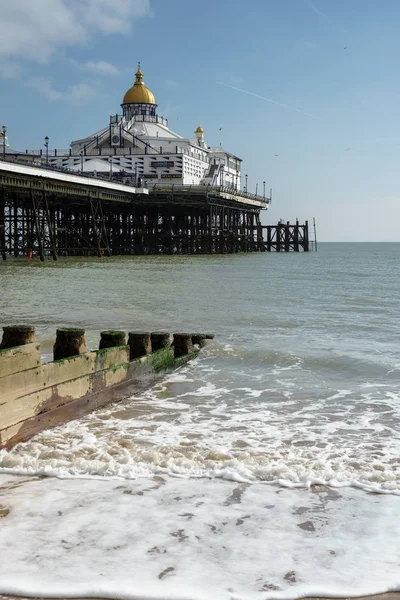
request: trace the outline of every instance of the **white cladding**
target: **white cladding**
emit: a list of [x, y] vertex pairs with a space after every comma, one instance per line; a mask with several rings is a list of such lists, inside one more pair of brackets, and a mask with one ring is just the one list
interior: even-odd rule
[[[149, 185], [156, 184], [210, 185], [227, 187], [237, 190], [241, 190], [241, 159], [227, 152], [220, 147], [211, 147], [205, 142], [203, 129], [197, 128], [194, 138], [185, 138], [169, 129], [167, 120], [157, 115], [154, 108], [153, 114], [134, 114], [130, 120], [120, 115], [110, 116], [110, 124], [99, 131], [85, 138], [73, 141], [69, 151], [48, 151], [48, 163], [81, 172], [100, 174], [117, 177], [122, 180], [136, 182], [138, 177]], [[134, 109], [143, 106], [138, 104], [124, 105], [125, 114], [132, 114], [125, 110], [128, 105]]]

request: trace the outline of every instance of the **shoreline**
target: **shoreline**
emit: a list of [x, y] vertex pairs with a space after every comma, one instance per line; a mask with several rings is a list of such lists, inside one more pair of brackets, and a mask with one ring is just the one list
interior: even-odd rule
[[[356, 596], [341, 596], [343, 597], [335, 596], [293, 596], [293, 600], [400, 600], [400, 591], [396, 592], [386, 592], [379, 594]], [[0, 594], [0, 600], [121, 600], [121, 597], [117, 595], [115, 597], [109, 596], [105, 597], [99, 596], [20, 596], [6, 595]], [[158, 600], [171, 600], [169, 595], [167, 599], [160, 596]]]

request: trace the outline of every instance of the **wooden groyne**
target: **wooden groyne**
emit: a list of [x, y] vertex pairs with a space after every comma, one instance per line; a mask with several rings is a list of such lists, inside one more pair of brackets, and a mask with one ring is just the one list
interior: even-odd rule
[[34, 327], [24, 326], [3, 327], [3, 336], [0, 348], [0, 449], [9, 448], [20, 442], [25, 441], [41, 431], [80, 417], [111, 402], [126, 398], [150, 385], [160, 373], [177, 368], [196, 356], [200, 350], [213, 335], [209, 334], [175, 333], [171, 335], [165, 332], [129, 332], [127, 340], [124, 331], [102, 331], [98, 350], [87, 351], [84, 329], [58, 329], [53, 351], [54, 362], [41, 363], [40, 345], [36, 340]]

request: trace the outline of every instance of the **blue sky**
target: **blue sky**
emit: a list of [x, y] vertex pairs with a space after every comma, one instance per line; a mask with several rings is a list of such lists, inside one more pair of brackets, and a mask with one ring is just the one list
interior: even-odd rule
[[400, 241], [400, 181], [398, 176], [400, 89], [400, 78], [398, 69], [400, 6], [398, 0], [225, 0], [204, 3], [189, 0], [0, 0], [3, 33], [0, 39], [0, 118], [7, 127], [11, 146], [20, 149], [42, 147], [44, 136], [49, 135], [51, 147], [67, 148], [71, 140], [87, 135], [108, 124], [109, 115], [120, 111], [121, 98], [133, 82], [138, 60], [159, 106], [158, 112], [169, 119], [170, 128], [188, 137], [201, 122], [208, 143], [222, 146], [243, 158], [243, 172], [248, 174], [249, 190], [261, 189], [263, 180], [273, 191], [273, 205], [262, 221], [273, 224], [279, 219], [316, 219], [321, 241]]

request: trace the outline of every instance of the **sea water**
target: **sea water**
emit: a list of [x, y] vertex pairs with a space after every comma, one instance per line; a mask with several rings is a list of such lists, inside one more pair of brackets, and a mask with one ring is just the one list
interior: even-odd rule
[[240, 599], [294, 598], [306, 595], [358, 595], [400, 589], [400, 244], [320, 244], [318, 253], [64, 259], [41, 264], [15, 260], [0, 266], [2, 325], [23, 322], [35, 325], [45, 359], [49, 360], [56, 327], [85, 326], [89, 348], [95, 348], [103, 329], [215, 332], [216, 338], [195, 360], [138, 395], [42, 434], [8, 452], [0, 452], [0, 518], [0, 547], [8, 549], [0, 563], [0, 593], [109, 596], [125, 598]]

